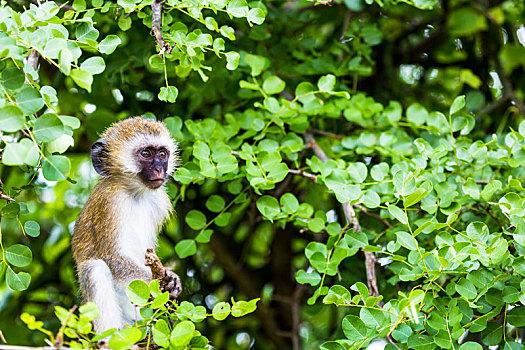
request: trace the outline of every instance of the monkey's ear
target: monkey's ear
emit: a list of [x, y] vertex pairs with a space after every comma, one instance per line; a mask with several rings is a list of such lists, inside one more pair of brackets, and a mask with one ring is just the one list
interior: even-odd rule
[[109, 175], [107, 160], [107, 139], [101, 138], [94, 143], [91, 148], [92, 149], [91, 156], [92, 161], [94, 168], [98, 174], [103, 175]]

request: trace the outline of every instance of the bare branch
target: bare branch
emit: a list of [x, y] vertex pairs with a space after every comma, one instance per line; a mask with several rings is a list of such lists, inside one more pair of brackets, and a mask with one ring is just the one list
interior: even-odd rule
[[172, 47], [167, 43], [166, 43], [162, 35], [161, 30], [162, 11], [163, 7], [163, 1], [153, 0], [151, 5], [152, 11], [152, 32], [159, 46], [159, 56], [163, 56], [164, 52], [171, 53]]

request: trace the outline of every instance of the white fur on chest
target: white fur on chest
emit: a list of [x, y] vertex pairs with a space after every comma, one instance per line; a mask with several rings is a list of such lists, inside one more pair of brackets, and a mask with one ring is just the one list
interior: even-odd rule
[[150, 191], [140, 195], [128, 198], [120, 209], [122, 220], [119, 231], [119, 242], [120, 254], [130, 259], [141, 266], [145, 264], [145, 254], [147, 249], [155, 247], [157, 239], [157, 232], [162, 224], [169, 214], [171, 205], [165, 193], [160, 189], [155, 191]]

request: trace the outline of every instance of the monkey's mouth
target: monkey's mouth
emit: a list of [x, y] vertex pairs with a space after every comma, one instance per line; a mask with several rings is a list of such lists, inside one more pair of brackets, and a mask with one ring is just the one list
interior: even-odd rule
[[146, 181], [146, 185], [150, 188], [154, 189], [158, 188], [164, 183], [164, 179], [160, 178], [156, 178], [158, 179], [149, 179]]

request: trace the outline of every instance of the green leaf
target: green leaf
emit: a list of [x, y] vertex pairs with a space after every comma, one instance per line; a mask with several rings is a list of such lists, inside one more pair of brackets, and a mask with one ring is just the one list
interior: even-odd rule
[[256, 298], [249, 301], [241, 301], [233, 302], [232, 308], [231, 311], [232, 316], [237, 317], [241, 317], [253, 312], [256, 310], [256, 305], [260, 298]]
[[24, 227], [26, 234], [32, 237], [38, 237], [40, 234], [40, 226], [38, 223], [38, 222], [30, 220], [30, 221], [25, 222]]
[[195, 331], [195, 326], [193, 322], [187, 320], [179, 323], [174, 327], [171, 333], [170, 338], [170, 345], [180, 347], [187, 345], [190, 341], [193, 336], [193, 332]]
[[407, 119], [411, 122], [417, 125], [421, 125], [425, 123], [428, 119], [428, 112], [423, 106], [418, 103], [414, 103], [408, 107], [406, 112], [407, 116]]
[[228, 3], [227, 8], [227, 13], [234, 17], [247, 17], [249, 12], [249, 8], [247, 3], [246, 0], [232, 0]]
[[61, 136], [64, 132], [64, 126], [60, 118], [56, 114], [48, 113], [43, 115], [35, 121], [33, 131], [36, 140], [40, 142], [47, 142], [52, 141], [56, 139]]
[[218, 302], [213, 308], [212, 313], [212, 317], [217, 320], [221, 321], [227, 318], [231, 311], [231, 307], [229, 303], [225, 302]]
[[197, 210], [192, 210], [186, 215], [185, 220], [186, 222], [192, 229], [197, 230], [203, 229], [207, 222], [206, 217], [203, 213]]
[[31, 250], [26, 245], [16, 244], [9, 247], [5, 252], [5, 257], [8, 263], [18, 267], [22, 267], [26, 266], [30, 264], [32, 260], [32, 254]]
[[161, 87], [158, 96], [159, 100], [172, 103], [176, 103], [175, 102], [178, 96], [178, 89], [174, 86], [170, 86], [166, 87]]
[[451, 107], [450, 108], [449, 114], [451, 115], [458, 112], [459, 111], [465, 107], [465, 96], [463, 95], [456, 97]]
[[320, 232], [324, 229], [325, 225], [325, 223], [323, 219], [319, 218], [314, 218], [308, 221], [308, 228], [313, 232]]
[[64, 156], [54, 155], [52, 156], [48, 156], [45, 160], [42, 167], [43, 175], [47, 180], [52, 181], [59, 181], [65, 179], [69, 173], [70, 167], [70, 160]]
[[175, 247], [175, 250], [179, 258], [183, 259], [196, 253], [197, 249], [195, 241], [190, 239], [185, 239], [183, 240], [178, 242]]
[[467, 36], [472, 35], [487, 28], [487, 20], [485, 16], [474, 9], [467, 7], [462, 7], [454, 10], [448, 17], [447, 21], [447, 25], [449, 29], [452, 36]]
[[291, 193], [285, 193], [285, 194], [281, 196], [280, 201], [281, 206], [288, 214], [292, 214], [296, 212], [299, 208], [299, 203], [296, 197]]
[[507, 317], [507, 322], [516, 327], [525, 327], [525, 306], [521, 305], [521, 306], [516, 307], [509, 311]]
[[126, 294], [132, 303], [139, 305], [145, 305], [148, 301], [150, 294], [149, 285], [145, 281], [141, 280], [133, 280], [126, 289]]
[[2, 72], [1, 79], [2, 84], [5, 88], [15, 90], [23, 86], [25, 80], [25, 76], [23, 72], [18, 69], [14, 67], [9, 67]]
[[475, 287], [473, 283], [465, 278], [462, 277], [456, 284], [455, 287], [457, 292], [462, 296], [468, 299], [475, 299], [477, 295], [477, 292]]
[[397, 239], [397, 243], [410, 250], [417, 250], [417, 247], [415, 239], [412, 235], [404, 231], [398, 231], [400, 232], [396, 232]]
[[17, 93], [16, 98], [17, 105], [21, 108], [26, 115], [32, 114], [38, 112], [44, 105], [44, 100], [41, 95], [39, 91], [36, 89], [26, 85]]
[[273, 222], [273, 218], [280, 213], [280, 207], [278, 201], [274, 197], [270, 196], [264, 195], [257, 200], [256, 205], [259, 210], [263, 216], [267, 218], [271, 221]]
[[85, 317], [91, 321], [99, 316], [99, 311], [95, 303], [93, 302], [88, 302], [79, 307], [80, 315], [83, 317]]
[[[227, 62], [226, 68], [229, 70], [234, 70], [238, 68], [240, 56], [239, 53], [238, 53], [234, 51], [232, 51], [225, 53], [225, 54]], [[221, 29], [222, 31], [222, 26]]]
[[215, 19], [216, 18], [210, 17], [206, 17], [205, 20], [205, 25], [207, 28], [208, 29], [212, 31], [218, 31], [218, 25]]
[[89, 92], [91, 92], [91, 86], [93, 81], [93, 77], [92, 74], [86, 71], [78, 69], [73, 69], [70, 76], [73, 80], [78, 86], [83, 88]]
[[97, 56], [86, 59], [82, 64], [81, 63], [80, 69], [84, 71], [88, 72], [93, 75], [102, 73], [105, 69], [105, 63], [103, 58], [98, 56]]
[[370, 172], [372, 177], [375, 181], [383, 181], [383, 180], [388, 173], [389, 171], [389, 165], [386, 163], [382, 162], [382, 163], [377, 164], [372, 167]]
[[297, 271], [296, 276], [296, 280], [298, 283], [305, 284], [309, 284], [313, 286], [315, 286], [319, 284], [321, 280], [321, 276], [315, 271], [312, 271], [308, 273], [301, 269], [301, 270]]
[[9, 265], [8, 265], [5, 277], [7, 286], [11, 289], [17, 291], [22, 291], [28, 288], [31, 280], [31, 276], [25, 272], [15, 273]]
[[329, 92], [333, 91], [335, 84], [335, 76], [331, 74], [329, 74], [320, 78], [317, 85], [318, 85], [319, 90], [325, 92]]
[[213, 230], [209, 229], [207, 229], [200, 232], [199, 233], [195, 238], [195, 241], [198, 243], [208, 243], [210, 240], [212, 233], [213, 235]]
[[483, 348], [480, 344], [473, 342], [467, 342], [463, 344], [459, 347], [459, 350], [482, 350]]
[[180, 169], [179, 167], [173, 177], [174, 179], [175, 180], [183, 184], [190, 184], [193, 178], [191, 173], [188, 169], [181, 167]]
[[121, 44], [121, 40], [118, 36], [114, 35], [107, 35], [99, 44], [99, 51], [104, 54], [110, 54], [114, 52], [117, 47], [117, 46]]
[[153, 340], [154, 340], [156, 344], [162, 347], [167, 348], [169, 347], [170, 335], [170, 331], [169, 327], [167, 323], [164, 319], [159, 319], [153, 328]]
[[388, 210], [391, 215], [399, 221], [404, 224], [408, 224], [407, 216], [406, 215], [404, 211], [398, 207], [394, 205], [388, 205]]
[[219, 31], [221, 35], [229, 39], [230, 40], [235, 40], [235, 34], [234, 29], [228, 26], [224, 25], [220, 27]]
[[210, 211], [218, 213], [219, 212], [225, 207], [225, 201], [221, 196], [215, 195], [211, 195], [206, 202], [206, 206]]
[[259, 25], [263, 23], [265, 19], [265, 15], [264, 11], [259, 8], [254, 8], [250, 9], [247, 16], [247, 20], [251, 23], [257, 24]]
[[496, 322], [488, 322], [487, 324], [487, 328], [483, 331], [481, 335], [483, 343], [486, 345], [491, 346], [495, 346], [499, 344], [500, 343], [503, 336], [503, 326], [500, 324]]
[[265, 79], [263, 83], [263, 90], [268, 94], [277, 94], [284, 90], [285, 86], [285, 82], [278, 77], [274, 75]]
[[99, 35], [99, 31], [93, 27], [90, 23], [85, 22], [83, 23], [82, 23], [76, 28], [75, 33], [77, 40], [85, 43], [87, 39], [93, 40], [97, 40]]
[[8, 104], [1, 108], [0, 109], [0, 130], [8, 132], [16, 132], [24, 127], [25, 119], [23, 110], [19, 107], [15, 105]]
[[407, 208], [417, 203], [423, 199], [428, 194], [427, 190], [422, 188], [418, 188], [404, 199], [404, 204], [405, 208]]
[[114, 334], [108, 343], [110, 349], [121, 350], [128, 349], [142, 338], [142, 333], [139, 329], [135, 328], [126, 328]]
[[352, 315], [348, 315], [343, 319], [342, 323], [342, 327], [344, 335], [351, 341], [356, 342], [363, 341], [366, 337], [367, 333], [367, 329], [364, 323], [361, 319], [357, 317]]
[[473, 178], [469, 178], [462, 186], [462, 189], [464, 193], [472, 198], [477, 200], [480, 196], [480, 192], [478, 186]]

